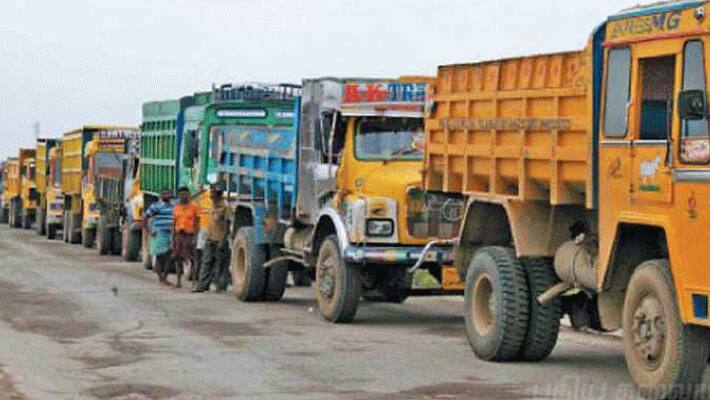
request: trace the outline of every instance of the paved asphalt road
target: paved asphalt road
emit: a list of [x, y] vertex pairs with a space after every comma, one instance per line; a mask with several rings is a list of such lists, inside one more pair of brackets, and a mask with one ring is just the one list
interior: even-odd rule
[[125, 263], [117, 257], [99, 257], [96, 251], [38, 237], [34, 232], [14, 230], [0, 226], [0, 399], [204, 399], [344, 399], [369, 400], [440, 399], [507, 399], [552, 398], [560, 399], [633, 398], [619, 339], [564, 330], [554, 354], [543, 363], [486, 363], [474, 358], [463, 333], [462, 302], [457, 298], [412, 298], [403, 305], [363, 303], [356, 321], [349, 325], [332, 325], [320, 319], [311, 289], [289, 288], [283, 302], [268, 304], [241, 304], [230, 294], [191, 294], [188, 289], [179, 290], [157, 286], [155, 277], [136, 263]]

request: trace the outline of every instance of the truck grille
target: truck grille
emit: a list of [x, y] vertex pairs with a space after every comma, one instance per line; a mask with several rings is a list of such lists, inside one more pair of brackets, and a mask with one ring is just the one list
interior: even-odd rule
[[458, 234], [464, 210], [464, 202], [461, 196], [439, 193], [428, 193], [418, 188], [410, 188], [407, 193], [407, 225], [409, 234], [413, 237], [420, 238], [453, 238]]

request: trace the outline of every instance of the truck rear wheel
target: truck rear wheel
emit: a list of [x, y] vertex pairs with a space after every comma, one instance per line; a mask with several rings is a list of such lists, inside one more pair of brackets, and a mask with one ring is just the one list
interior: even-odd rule
[[643, 263], [635, 270], [629, 283], [624, 304], [623, 317], [624, 346], [627, 365], [632, 378], [642, 394], [650, 398], [691, 398], [701, 381], [710, 350], [710, 336], [707, 329], [698, 326], [684, 325], [679, 314], [674, 285], [667, 260], [651, 260]]
[[36, 219], [35, 224], [36, 224], [35, 228], [37, 235], [44, 236], [46, 235], [46, 230], [45, 213], [43, 208], [39, 207], [36, 212]]
[[541, 258], [532, 258], [524, 261], [524, 265], [530, 294], [530, 302], [529, 309], [530, 317], [525, 340], [519, 354], [519, 359], [526, 361], [541, 361], [548, 357], [554, 348], [558, 338], [562, 313], [561, 299], [557, 297], [543, 305], [538, 302], [537, 298], [547, 290], [559, 282], [550, 259]]
[[272, 266], [266, 270], [266, 285], [264, 291], [264, 299], [268, 301], [279, 301], [284, 296], [288, 275], [288, 266]]
[[63, 232], [63, 240], [65, 243], [69, 243], [69, 236], [70, 224], [69, 226], [70, 221], [69, 212], [64, 211], [62, 230]]
[[82, 245], [86, 248], [90, 248], [94, 247], [96, 240], [96, 236], [97, 232], [95, 228], [93, 229], [84, 229], [82, 230], [81, 241]]
[[112, 241], [110, 228], [106, 227], [105, 220], [104, 222], [102, 217], [97, 225], [96, 230], [96, 246], [100, 255], [107, 255], [111, 251], [111, 247]]
[[114, 227], [110, 229], [111, 236], [111, 254], [119, 256], [122, 254], [122, 238], [118, 227]]
[[27, 212], [23, 214], [21, 221], [22, 219], [22, 228], [26, 230], [30, 230], [32, 226], [32, 218], [31, 213]]
[[1, 210], [0, 208], [0, 223], [4, 224], [8, 224], [9, 222], [9, 212], [10, 214], [9, 208], [5, 207], [4, 206]]
[[122, 250], [122, 254], [125, 261], [132, 262], [136, 261], [140, 258], [141, 244], [141, 231], [128, 228], [122, 230], [123, 243]]
[[73, 214], [69, 211], [69, 220], [68, 237], [69, 243], [74, 244], [78, 244], [83, 242], [81, 226], [81, 219], [80, 215]]
[[10, 218], [10, 224], [12, 228], [21, 228], [22, 226], [22, 216], [20, 207], [18, 207], [17, 202], [18, 201], [13, 201], [11, 205]]
[[357, 312], [361, 295], [362, 285], [360, 270], [354, 266], [347, 263], [342, 259], [336, 235], [331, 235], [325, 238], [319, 249], [316, 268], [316, 293], [320, 310], [324, 318], [335, 323], [347, 323], [353, 320]]
[[261, 300], [265, 292], [266, 276], [266, 270], [262, 267], [266, 260], [266, 253], [264, 247], [255, 243], [254, 235], [254, 231], [252, 227], [242, 227], [237, 232], [232, 249], [232, 254], [230, 265], [235, 296], [240, 300], [246, 302]]
[[480, 249], [474, 256], [467, 271], [465, 291], [465, 327], [468, 340], [474, 352], [479, 358], [489, 361], [507, 361], [515, 359], [521, 351], [526, 335], [529, 317], [529, 292], [524, 269], [516, 257], [513, 250], [508, 248], [492, 246]]

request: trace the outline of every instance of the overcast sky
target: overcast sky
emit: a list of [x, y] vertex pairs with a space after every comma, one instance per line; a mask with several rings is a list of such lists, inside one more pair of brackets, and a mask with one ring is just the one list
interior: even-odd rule
[[321, 0], [0, 0], [0, 159], [15, 154], [19, 146], [34, 146], [33, 123], [39, 121], [41, 136], [56, 137], [63, 132], [86, 123], [139, 125], [142, 101], [171, 98], [210, 88], [212, 84], [243, 81], [299, 82], [302, 77], [333, 76], [364, 76], [395, 77], [405, 74], [435, 74], [437, 65], [581, 48], [594, 27], [609, 15], [636, 3], [632, 0], [561, 1], [553, 0], [361, 0], [353, 1]]

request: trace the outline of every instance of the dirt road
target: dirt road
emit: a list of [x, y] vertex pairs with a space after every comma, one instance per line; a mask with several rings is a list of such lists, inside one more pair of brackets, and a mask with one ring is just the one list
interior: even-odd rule
[[117, 257], [99, 257], [95, 251], [37, 237], [33, 232], [12, 230], [2, 225], [0, 235], [0, 399], [143, 399], [348, 399], [363, 400], [446, 399], [605, 398], [633, 398], [618, 339], [563, 331], [558, 346], [550, 359], [539, 364], [491, 364], [475, 359], [463, 335], [462, 301], [454, 298], [412, 298], [403, 305], [364, 304], [352, 325], [332, 325], [320, 319], [311, 290], [290, 288], [281, 304], [242, 304], [229, 294], [200, 294], [158, 286], [153, 275], [136, 263], [125, 263]]

